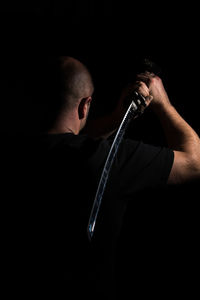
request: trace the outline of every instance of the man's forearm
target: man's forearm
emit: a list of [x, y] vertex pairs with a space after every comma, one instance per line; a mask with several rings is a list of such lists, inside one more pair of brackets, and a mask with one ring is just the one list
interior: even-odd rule
[[154, 110], [158, 116], [163, 127], [169, 147], [174, 150], [185, 152], [191, 154], [197, 154], [200, 160], [200, 140], [197, 134], [192, 128], [180, 115], [174, 107], [169, 103], [165, 104], [165, 105], [154, 108]]
[[96, 138], [100, 137], [105, 138], [109, 137], [112, 134], [116, 131], [121, 121], [122, 117], [123, 116], [119, 115], [116, 111], [114, 111], [110, 114], [108, 114], [104, 116], [97, 118], [93, 120], [88, 120], [88, 121], [84, 129], [84, 133], [86, 133], [90, 136]]
[[158, 108], [158, 106], [155, 110], [160, 120], [162, 125], [168, 142], [168, 146], [174, 151], [174, 162], [173, 167], [168, 180], [169, 183], [182, 183], [187, 181], [196, 180], [200, 180], [200, 140], [197, 134], [187, 122], [185, 121], [171, 104], [167, 104]]

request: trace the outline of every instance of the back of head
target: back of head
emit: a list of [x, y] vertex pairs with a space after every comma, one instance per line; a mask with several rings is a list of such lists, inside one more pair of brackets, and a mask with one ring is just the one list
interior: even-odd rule
[[58, 58], [58, 63], [63, 81], [63, 85], [62, 89], [64, 93], [63, 95], [65, 99], [65, 105], [70, 108], [73, 108], [77, 103], [78, 99], [89, 97], [93, 92], [93, 85], [91, 76], [88, 70], [85, 65], [84, 65], [79, 61], [71, 57], [67, 57], [63, 56]]
[[48, 130], [62, 111], [69, 111], [77, 107], [80, 99], [88, 97], [92, 95], [94, 89], [91, 74], [85, 65], [75, 58], [67, 56], [47, 56], [43, 57], [37, 58], [32, 61], [26, 74], [26, 91], [29, 96], [31, 91], [31, 101], [33, 108], [34, 116], [36, 116], [39, 121], [39, 130], [43, 131]]

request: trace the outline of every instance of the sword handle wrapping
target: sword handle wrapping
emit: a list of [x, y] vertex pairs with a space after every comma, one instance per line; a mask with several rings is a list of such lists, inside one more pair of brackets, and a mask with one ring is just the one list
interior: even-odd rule
[[124, 103], [126, 104], [124, 105], [130, 105], [130, 103], [133, 103], [133, 107], [135, 114], [134, 118], [138, 117], [140, 115], [144, 112], [145, 107], [147, 106], [146, 102], [145, 97], [136, 91], [132, 91], [125, 99]]

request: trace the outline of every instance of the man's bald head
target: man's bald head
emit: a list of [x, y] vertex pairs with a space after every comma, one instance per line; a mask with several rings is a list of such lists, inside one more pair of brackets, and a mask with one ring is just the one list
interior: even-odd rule
[[33, 105], [30, 109], [34, 116], [34, 120], [38, 119], [39, 127], [43, 130], [48, 130], [64, 112], [70, 113], [72, 109], [77, 109], [82, 100], [92, 96], [94, 89], [91, 74], [85, 65], [75, 58], [67, 56], [40, 56], [38, 57], [33, 57], [27, 64], [25, 77], [26, 85], [25, 85], [27, 97]]
[[77, 105], [81, 99], [89, 97], [93, 94], [94, 88], [92, 80], [90, 73], [84, 64], [74, 58], [66, 56], [62, 56], [58, 58], [59, 69], [62, 80], [62, 94], [64, 102], [64, 107], [68, 109], [71, 109], [77, 106]]

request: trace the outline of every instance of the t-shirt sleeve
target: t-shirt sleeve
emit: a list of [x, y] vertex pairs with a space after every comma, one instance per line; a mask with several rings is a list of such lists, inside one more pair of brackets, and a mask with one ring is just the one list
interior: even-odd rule
[[116, 171], [119, 175], [119, 190], [123, 193], [128, 197], [141, 190], [148, 188], [160, 187], [166, 184], [169, 175], [171, 170], [174, 158], [174, 153], [172, 150], [165, 147], [160, 147], [146, 144], [142, 142], [139, 142], [127, 139], [128, 140], [124, 140], [120, 146], [112, 171], [113, 175], [116, 180]]

